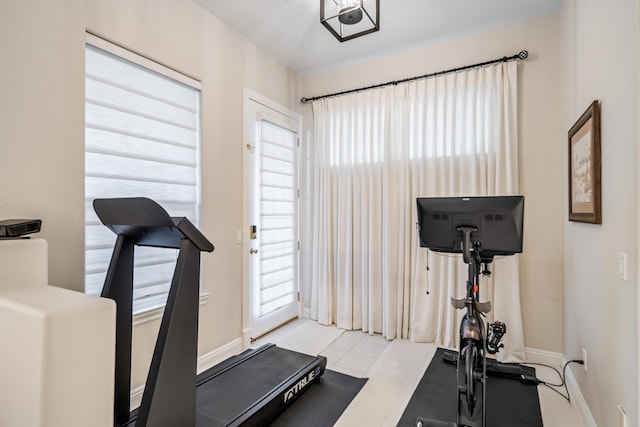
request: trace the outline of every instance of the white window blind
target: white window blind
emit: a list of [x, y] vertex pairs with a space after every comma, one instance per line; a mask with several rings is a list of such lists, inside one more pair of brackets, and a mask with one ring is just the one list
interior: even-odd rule
[[[99, 295], [104, 283], [116, 236], [102, 224], [95, 214], [92, 204], [95, 198], [132, 197], [148, 197], [162, 205], [171, 216], [186, 216], [197, 226], [199, 222], [200, 188], [200, 87], [198, 82], [96, 37], [87, 34], [85, 75], [85, 292]], [[134, 284], [134, 314], [164, 305], [175, 267], [178, 250], [137, 247], [135, 253]]]
[[265, 315], [295, 300], [296, 295], [297, 263], [297, 208], [296, 133], [264, 120], [260, 122], [260, 223], [261, 227], [260, 248], [260, 315]]

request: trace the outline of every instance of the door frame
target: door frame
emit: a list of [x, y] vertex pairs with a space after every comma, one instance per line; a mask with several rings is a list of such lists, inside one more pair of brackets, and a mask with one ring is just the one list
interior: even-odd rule
[[[297, 132], [300, 137], [302, 130], [302, 116], [298, 113], [289, 109], [250, 89], [245, 87], [243, 91], [243, 136], [242, 141], [243, 163], [243, 201], [242, 242], [243, 295], [242, 300], [242, 326], [243, 348], [248, 348], [251, 344], [250, 281], [248, 267], [251, 242], [248, 237], [248, 229], [250, 222], [251, 186], [248, 167], [249, 163], [246, 158], [247, 154], [247, 147], [255, 142], [251, 140], [252, 128], [255, 124], [255, 116], [251, 115], [250, 104], [254, 102], [294, 120], [299, 124]], [[298, 318], [303, 315], [302, 301], [298, 300]], [[299, 272], [299, 259], [298, 261], [298, 275], [297, 292], [300, 293]], [[298, 149], [298, 168], [300, 164], [300, 152]]]

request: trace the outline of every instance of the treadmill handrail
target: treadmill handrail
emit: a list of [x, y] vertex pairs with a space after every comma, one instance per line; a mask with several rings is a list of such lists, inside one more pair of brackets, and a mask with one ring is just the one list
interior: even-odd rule
[[123, 235], [138, 246], [147, 246], [179, 249], [181, 240], [188, 239], [201, 251], [212, 252], [214, 248], [213, 244], [185, 217], [172, 217], [156, 202], [146, 197], [137, 197], [135, 198], [119, 198], [95, 199], [93, 204], [96, 214], [103, 224], [117, 235]]

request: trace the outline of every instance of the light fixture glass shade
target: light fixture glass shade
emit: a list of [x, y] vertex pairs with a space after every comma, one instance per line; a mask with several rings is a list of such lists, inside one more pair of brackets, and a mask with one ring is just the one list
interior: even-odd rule
[[365, 35], [379, 30], [379, 0], [320, 0], [320, 19], [322, 24], [341, 42]]

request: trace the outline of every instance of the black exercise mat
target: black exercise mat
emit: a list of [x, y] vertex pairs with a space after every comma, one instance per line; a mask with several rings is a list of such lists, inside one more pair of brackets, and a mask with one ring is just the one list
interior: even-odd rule
[[308, 427], [332, 427], [366, 382], [367, 378], [358, 378], [329, 370], [325, 370], [318, 383], [313, 384], [288, 408], [269, 425], [275, 427], [301, 426]]
[[[414, 427], [418, 417], [435, 419], [440, 421], [455, 422], [457, 407], [456, 378], [456, 366], [442, 361], [442, 354], [448, 350], [439, 348], [415, 390], [399, 422], [397, 427]], [[542, 427], [543, 425], [539, 402], [538, 391], [535, 385], [525, 384], [518, 380], [493, 376], [487, 376], [487, 426], [494, 427]], [[535, 376], [535, 369], [528, 367], [523, 368]]]

